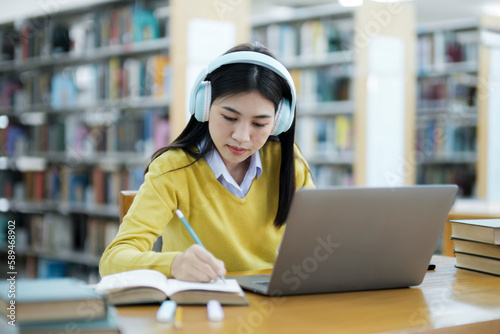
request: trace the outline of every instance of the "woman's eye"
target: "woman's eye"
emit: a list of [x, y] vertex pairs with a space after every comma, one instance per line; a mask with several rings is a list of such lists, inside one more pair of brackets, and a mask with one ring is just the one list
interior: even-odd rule
[[268, 124], [257, 123], [254, 123], [255, 126], [260, 127], [264, 127]]
[[229, 117], [224, 115], [222, 115], [225, 120], [231, 121], [235, 121], [237, 119]]

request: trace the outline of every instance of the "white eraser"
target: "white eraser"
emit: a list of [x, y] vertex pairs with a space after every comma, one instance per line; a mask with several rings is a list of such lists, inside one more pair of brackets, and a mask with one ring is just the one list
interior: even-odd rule
[[215, 300], [211, 300], [207, 303], [207, 307], [208, 319], [211, 321], [222, 321], [224, 318], [224, 313], [221, 305], [219, 301]]
[[169, 300], [163, 302], [157, 312], [156, 317], [159, 322], [172, 322], [174, 319], [175, 312], [177, 304], [173, 301]]

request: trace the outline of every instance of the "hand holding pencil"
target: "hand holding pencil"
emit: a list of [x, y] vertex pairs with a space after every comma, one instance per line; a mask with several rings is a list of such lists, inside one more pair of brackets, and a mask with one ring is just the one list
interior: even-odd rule
[[173, 261], [171, 267], [171, 275], [175, 278], [188, 281], [204, 282], [208, 282], [212, 280], [216, 280], [222, 277], [226, 274], [226, 270], [223, 261], [216, 258], [207, 250], [206, 250], [201, 241], [189, 224], [180, 210], [177, 210], [176, 213], [179, 217], [194, 240], [195, 240], [196, 244], [191, 246], [183, 253], [176, 256]]

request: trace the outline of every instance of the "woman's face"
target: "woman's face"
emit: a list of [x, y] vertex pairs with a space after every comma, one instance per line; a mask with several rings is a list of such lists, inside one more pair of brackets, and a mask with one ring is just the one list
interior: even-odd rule
[[271, 133], [274, 123], [275, 108], [273, 103], [258, 92], [252, 91], [219, 98], [214, 100], [210, 108], [209, 119], [209, 131], [216, 148], [229, 171], [235, 168], [263, 146], [266, 142]]

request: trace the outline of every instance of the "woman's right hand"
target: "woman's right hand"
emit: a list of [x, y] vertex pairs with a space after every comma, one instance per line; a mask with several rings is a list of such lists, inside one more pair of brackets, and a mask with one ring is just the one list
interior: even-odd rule
[[226, 270], [223, 261], [216, 258], [208, 251], [204, 248], [198, 245], [192, 245], [183, 253], [176, 256], [173, 261], [171, 267], [171, 273], [172, 277], [181, 280], [197, 282], [208, 282], [212, 280], [217, 280], [219, 276], [222, 276], [226, 274]]

